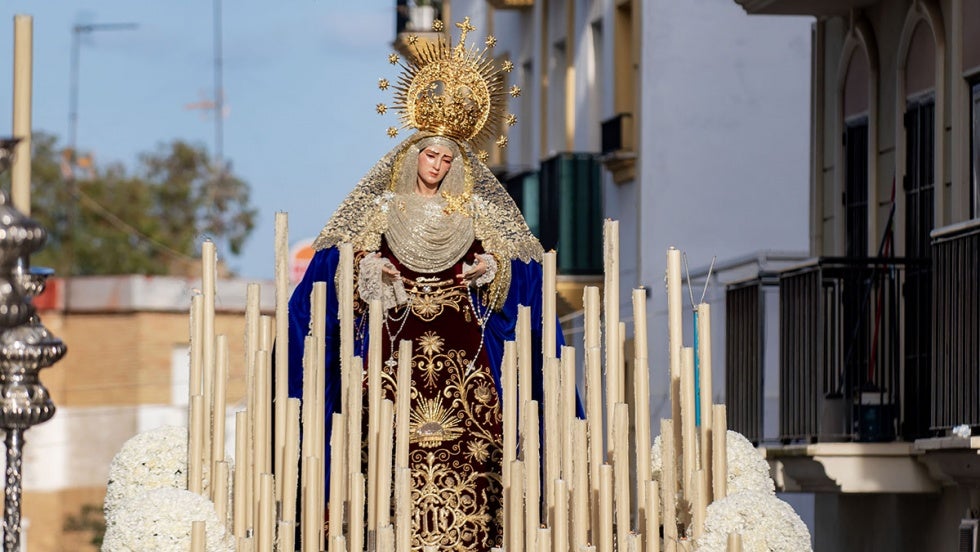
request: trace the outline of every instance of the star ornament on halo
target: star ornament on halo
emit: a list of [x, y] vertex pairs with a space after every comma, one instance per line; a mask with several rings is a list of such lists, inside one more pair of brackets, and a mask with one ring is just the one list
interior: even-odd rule
[[400, 59], [399, 55], [395, 53], [391, 53], [388, 57], [388, 60], [390, 64], [394, 65], [398, 63]]
[[521, 88], [517, 85], [513, 85], [510, 89], [509, 93], [510, 93], [511, 96], [515, 98], [520, 96], [521, 92]]
[[386, 130], [387, 134], [390, 138], [395, 138], [398, 134], [398, 129], [394, 127], [388, 127], [387, 132]]
[[388, 89], [390, 84], [388, 80], [389, 79], [384, 78], [380, 78], [378, 84], [379, 89], [384, 91]]

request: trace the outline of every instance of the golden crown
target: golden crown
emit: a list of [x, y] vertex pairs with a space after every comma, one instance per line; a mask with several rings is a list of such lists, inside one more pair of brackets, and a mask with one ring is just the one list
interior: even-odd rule
[[[504, 116], [503, 111], [506, 95], [501, 72], [510, 72], [513, 68], [511, 61], [505, 61], [499, 68], [487, 53], [497, 42], [493, 36], [488, 37], [482, 50], [474, 46], [466, 47], [466, 35], [475, 29], [467, 17], [456, 25], [460, 30], [460, 39], [454, 47], [451, 40], [441, 36], [435, 41], [422, 41], [411, 35], [407, 41], [414, 46], [414, 54], [403, 63], [397, 54], [390, 54], [389, 63], [401, 65], [402, 70], [394, 90], [394, 106], [398, 111], [403, 128], [412, 128], [476, 144], [481, 143], [498, 129], [502, 120], [511, 125], [516, 124], [516, 117], [511, 114]], [[495, 142], [500, 147], [506, 147], [507, 139], [502, 133]], [[379, 86], [383, 91], [390, 87], [387, 79], [380, 79]], [[388, 136], [395, 137], [399, 133], [396, 127], [388, 127]], [[514, 85], [509, 92], [514, 98], [520, 94], [520, 89]], [[442, 32], [443, 24], [437, 20], [433, 26], [433, 30]], [[387, 105], [379, 104], [376, 110], [383, 115], [387, 110]]]

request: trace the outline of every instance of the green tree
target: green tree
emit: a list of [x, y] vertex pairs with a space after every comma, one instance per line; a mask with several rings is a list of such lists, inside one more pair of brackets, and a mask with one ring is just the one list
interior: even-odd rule
[[[215, 171], [205, 148], [177, 140], [159, 147], [155, 152], [141, 154], [136, 171], [128, 171], [122, 164], [90, 165], [83, 156], [71, 171], [66, 160], [70, 154], [59, 149], [56, 137], [38, 132], [33, 136], [32, 181], [32, 216], [44, 225], [49, 234], [45, 249], [32, 257], [32, 265], [53, 267], [59, 275], [82, 275], [134, 273], [156, 275], [186, 273], [193, 269], [201, 240], [208, 236], [236, 256], [255, 225], [256, 210], [249, 202], [249, 185], [228, 170]], [[9, 183], [9, 173], [3, 176]]]

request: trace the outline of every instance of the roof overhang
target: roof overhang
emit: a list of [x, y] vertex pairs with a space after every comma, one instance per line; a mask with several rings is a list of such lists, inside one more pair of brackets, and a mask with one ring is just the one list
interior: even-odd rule
[[866, 7], [875, 4], [878, 0], [735, 0], [748, 14], [791, 15], [835, 16], [848, 14], [851, 9]]

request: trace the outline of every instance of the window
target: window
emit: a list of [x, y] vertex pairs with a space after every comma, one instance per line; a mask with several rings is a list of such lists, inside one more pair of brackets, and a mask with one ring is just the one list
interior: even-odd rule
[[858, 117], [847, 122], [844, 137], [845, 159], [845, 180], [843, 201], [845, 221], [845, 255], [849, 257], [867, 257], [868, 195], [868, 158], [867, 154], [868, 140], [868, 117]]
[[971, 181], [971, 218], [976, 218], [980, 217], [980, 80], [972, 84], [971, 113], [971, 137], [970, 135], [971, 167], [970, 175]]
[[906, 146], [906, 165], [905, 180], [903, 184], [906, 204], [905, 225], [905, 257], [930, 257], [930, 236], [934, 223], [934, 187], [933, 183], [934, 167], [934, 101], [931, 96], [908, 102], [905, 118]]

